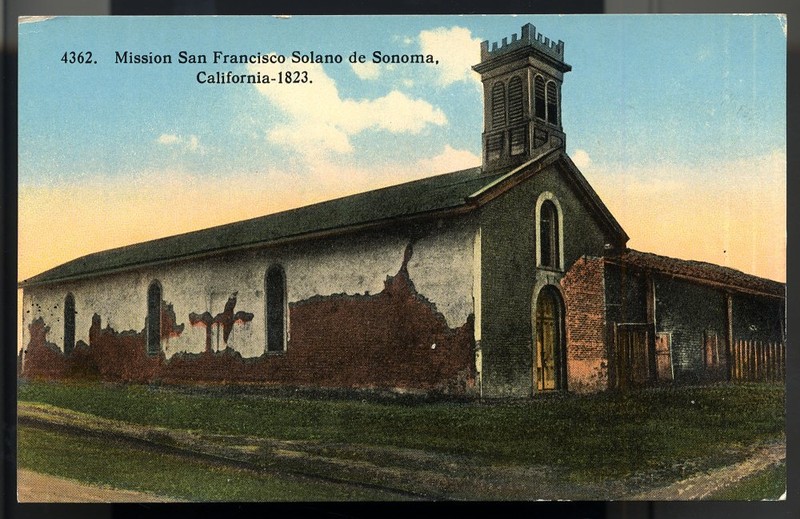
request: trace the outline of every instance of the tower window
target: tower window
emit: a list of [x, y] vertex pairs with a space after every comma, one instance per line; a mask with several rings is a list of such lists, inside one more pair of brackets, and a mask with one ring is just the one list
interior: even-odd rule
[[510, 80], [508, 88], [508, 124], [511, 125], [521, 124], [524, 119], [523, 96], [523, 88], [521, 79], [519, 76], [515, 76]]
[[540, 119], [545, 119], [546, 110], [545, 97], [545, 83], [542, 76], [537, 75], [534, 80], [535, 108], [535, 116]]
[[146, 322], [147, 354], [157, 354], [160, 350], [161, 326], [161, 312], [162, 290], [158, 281], [154, 280], [150, 285], [148, 289], [147, 317]]
[[505, 126], [506, 122], [505, 90], [502, 82], [496, 82], [492, 89], [492, 97], [491, 103], [492, 109], [492, 129], [496, 129]]
[[75, 303], [74, 296], [70, 293], [65, 297], [64, 308], [64, 352], [67, 356], [71, 353], [75, 345]]
[[284, 271], [279, 265], [273, 265], [267, 272], [265, 279], [266, 309], [266, 319], [267, 337], [266, 352], [281, 352], [285, 350], [286, 342], [286, 283]]
[[557, 90], [555, 82], [551, 81], [547, 83], [547, 121], [552, 124], [558, 124], [558, 113]]

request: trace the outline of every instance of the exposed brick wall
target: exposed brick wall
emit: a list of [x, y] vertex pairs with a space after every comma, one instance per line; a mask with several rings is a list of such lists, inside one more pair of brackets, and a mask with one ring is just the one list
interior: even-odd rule
[[40, 317], [31, 322], [28, 327], [30, 335], [30, 341], [27, 347], [23, 352], [24, 358], [21, 371], [23, 376], [38, 378], [63, 378], [67, 372], [67, 366], [64, 355], [57, 345], [47, 340], [47, 336], [51, 328], [45, 324], [44, 319]]
[[571, 391], [582, 392], [589, 392], [602, 390], [608, 388], [608, 362], [605, 342], [606, 330], [604, 283], [604, 259], [584, 256], [576, 261], [566, 273], [561, 283], [564, 293], [566, 310], [567, 364], [568, 387]]
[[[35, 319], [29, 327], [31, 339], [25, 350], [22, 375], [30, 378], [51, 379], [70, 378], [97, 379], [120, 382], [148, 382], [157, 378], [166, 362], [163, 354], [149, 356], [146, 352], [145, 331], [117, 331], [108, 326], [103, 329], [100, 315], [94, 314], [89, 332], [89, 344], [79, 340], [71, 353], [65, 354], [54, 344], [47, 341], [47, 335], [50, 330], [42, 318]], [[185, 325], [175, 324], [175, 314], [170, 304], [162, 302], [161, 309], [161, 337], [165, 339], [181, 333]]]
[[[291, 304], [289, 308], [290, 338], [286, 352], [265, 354], [255, 358], [244, 358], [229, 347], [217, 352], [209, 350], [198, 354], [178, 354], [167, 360], [163, 354], [147, 356], [144, 330], [119, 332], [107, 327], [102, 329], [100, 316], [94, 316], [89, 334], [89, 345], [80, 341], [71, 355], [64, 355], [55, 344], [47, 343], [48, 326], [39, 318], [30, 327], [31, 341], [27, 347], [23, 375], [36, 378], [97, 378], [110, 381], [184, 383], [234, 383], [309, 387], [398, 389], [432, 391], [454, 394], [469, 394], [475, 387], [473, 316], [458, 328], [449, 328], [443, 315], [435, 310], [434, 305], [418, 294], [407, 271], [410, 248], [398, 274], [386, 279], [384, 290], [374, 295], [314, 297]], [[164, 338], [182, 333], [183, 325], [177, 325], [170, 305], [162, 304], [162, 330]], [[209, 326], [223, 326], [228, 322], [221, 322]], [[229, 313], [233, 315], [233, 304], [229, 304]]]

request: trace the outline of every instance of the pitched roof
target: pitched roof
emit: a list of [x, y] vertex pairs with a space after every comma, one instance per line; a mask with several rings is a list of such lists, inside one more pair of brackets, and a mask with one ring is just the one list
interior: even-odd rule
[[745, 273], [738, 270], [706, 262], [673, 258], [634, 250], [626, 249], [623, 253], [606, 257], [607, 261], [636, 267], [657, 272], [666, 275], [713, 284], [742, 292], [763, 294], [781, 297], [785, 297], [785, 284]]
[[628, 238], [619, 225], [582, 176], [562, 150], [548, 149], [514, 170], [485, 175], [479, 167], [452, 172], [251, 219], [94, 253], [68, 262], [19, 283], [20, 287], [58, 282], [113, 272], [124, 269], [213, 254], [297, 239], [305, 239], [349, 229], [377, 226], [406, 219], [474, 209], [492, 198], [486, 194], [500, 193], [545, 167], [556, 162], [570, 166], [566, 169], [569, 179], [585, 193], [591, 209], [623, 244]]

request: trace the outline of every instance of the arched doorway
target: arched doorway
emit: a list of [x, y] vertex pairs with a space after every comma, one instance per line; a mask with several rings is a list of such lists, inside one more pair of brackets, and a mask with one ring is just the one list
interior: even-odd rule
[[563, 333], [563, 306], [561, 296], [554, 287], [544, 287], [539, 293], [536, 303], [535, 326], [535, 356], [534, 375], [537, 391], [548, 391], [566, 389], [566, 360]]

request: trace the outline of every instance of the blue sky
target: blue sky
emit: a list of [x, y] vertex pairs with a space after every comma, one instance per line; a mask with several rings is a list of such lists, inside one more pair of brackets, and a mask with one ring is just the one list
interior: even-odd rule
[[[775, 279], [785, 280], [785, 76], [786, 20], [775, 16], [633, 16], [245, 17], [69, 17], [22, 23], [19, 30], [19, 120], [20, 278], [24, 278], [69, 259], [93, 251], [267, 213], [372, 188], [479, 164], [483, 98], [477, 76], [468, 69], [478, 61], [480, 40], [500, 41], [530, 22], [545, 36], [565, 42], [565, 60], [574, 67], [564, 80], [562, 108], [567, 150], [632, 238], [629, 246], [666, 255], [711, 261]], [[294, 51], [343, 55], [345, 63], [325, 65], [115, 65], [114, 52], [125, 51], [177, 55], [180, 50], [209, 55], [213, 52], [290, 55]], [[209, 85], [196, 82], [197, 71], [263, 72], [278, 70], [307, 70], [312, 85]], [[354, 51], [370, 57], [375, 49], [387, 53], [433, 53], [439, 65], [371, 65], [352, 67], [346, 59]], [[90, 51], [97, 64], [68, 65], [59, 61], [65, 51]], [[50, 243], [52, 252], [42, 254], [41, 243]]]

